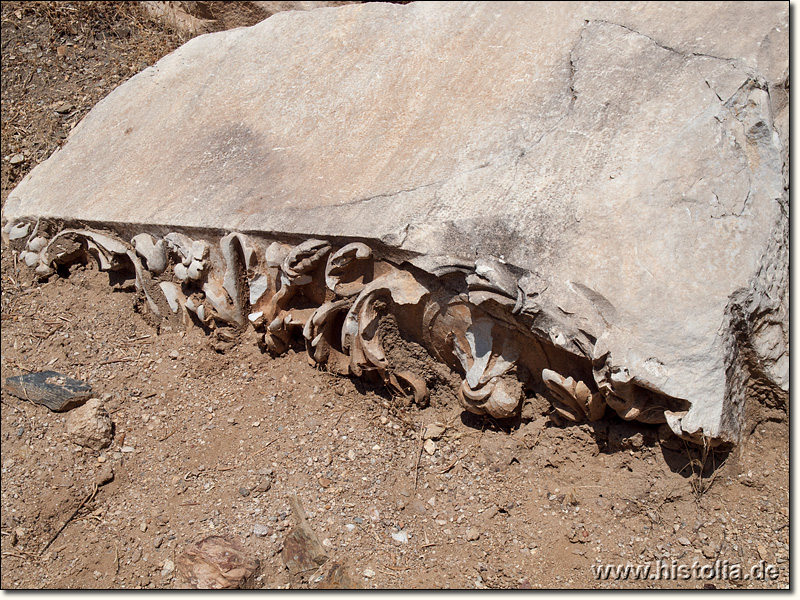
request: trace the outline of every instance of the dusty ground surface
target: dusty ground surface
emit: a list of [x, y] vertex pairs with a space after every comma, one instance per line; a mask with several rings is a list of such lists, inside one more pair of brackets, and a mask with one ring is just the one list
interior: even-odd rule
[[[656, 429], [609, 418], [599, 424], [562, 426], [550, 420], [546, 406], [531, 406], [524, 421], [500, 423], [463, 414], [446, 389], [436, 390], [429, 409], [404, 408], [384, 391], [311, 368], [301, 352], [272, 358], [249, 339], [220, 354], [200, 329], [179, 330], [156, 326], [138, 311], [132, 280], [112, 281], [91, 263], [39, 282], [3, 247], [2, 258], [2, 378], [49, 369], [89, 382], [114, 419], [112, 447], [92, 452], [73, 443], [66, 429], [67, 416], [2, 392], [2, 588], [174, 588], [184, 584], [171, 567], [189, 544], [211, 534], [234, 536], [261, 565], [255, 587], [307, 587], [311, 572], [292, 577], [281, 559], [282, 542], [295, 523], [287, 498], [296, 493], [329, 556], [347, 563], [355, 583], [366, 588], [781, 588], [789, 585], [789, 434], [786, 414], [771, 410], [739, 449], [727, 454], [660, 446]], [[146, 18], [137, 7], [121, 3], [3, 2], [2, 7], [2, 200], [28, 171], [62, 143], [72, 126], [114, 87], [180, 44], [184, 37]], [[592, 566], [651, 564], [650, 579], [596, 579]], [[729, 576], [739, 564], [749, 578], [703, 578], [698, 567], [715, 564]], [[115, 478], [75, 512], [92, 491], [97, 473], [111, 465]], [[421, 431], [432, 422], [446, 427], [433, 446], [423, 450]], [[776, 580], [751, 577], [751, 566], [774, 569]], [[244, 8], [230, 24], [243, 25]]]

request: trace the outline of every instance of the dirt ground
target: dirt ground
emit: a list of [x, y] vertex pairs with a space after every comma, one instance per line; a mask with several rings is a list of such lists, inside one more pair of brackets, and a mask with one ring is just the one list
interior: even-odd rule
[[[249, 339], [219, 354], [201, 329], [178, 330], [155, 325], [138, 311], [133, 283], [111, 279], [90, 263], [41, 281], [19, 264], [15, 252], [2, 248], [2, 378], [50, 369], [89, 382], [114, 419], [113, 446], [93, 452], [70, 441], [65, 415], [2, 392], [2, 588], [176, 588], [184, 585], [173, 565], [188, 545], [211, 534], [235, 537], [259, 564], [255, 588], [308, 588], [313, 572], [291, 576], [279, 553], [295, 522], [288, 496], [296, 493], [328, 555], [347, 564], [353, 583], [365, 588], [784, 588], [789, 586], [789, 427], [786, 413], [769, 411], [742, 445], [728, 453], [660, 445], [657, 428], [608, 417], [601, 424], [558, 425], [542, 405], [524, 419], [502, 423], [465, 414], [447, 393], [434, 394], [430, 408], [404, 408], [384, 390], [314, 369], [301, 351], [272, 358]], [[24, 175], [62, 144], [72, 127], [114, 87], [176, 47], [187, 38], [149, 19], [134, 2], [2, 2], [2, 201]], [[599, 567], [651, 564], [650, 578], [596, 578]], [[231, 2], [236, 13], [226, 22], [217, 6], [220, 27], [249, 24], [264, 16]], [[92, 491], [98, 472], [111, 466], [115, 477], [75, 512]], [[436, 422], [445, 427], [441, 436], [423, 449], [422, 428]]]

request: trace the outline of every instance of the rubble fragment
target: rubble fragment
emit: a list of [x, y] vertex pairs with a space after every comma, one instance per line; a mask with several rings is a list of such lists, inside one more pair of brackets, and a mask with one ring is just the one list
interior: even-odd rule
[[67, 432], [73, 442], [79, 445], [96, 450], [100, 450], [109, 446], [113, 438], [113, 423], [101, 400], [93, 397], [82, 406], [70, 412], [67, 421]]
[[83, 404], [92, 394], [91, 386], [86, 382], [75, 379], [54, 371], [41, 372], [6, 378], [5, 387], [12, 394], [24, 400], [43, 405], [55, 412], [61, 412], [68, 411]]
[[233, 538], [224, 536], [209, 536], [191, 545], [175, 561], [179, 575], [190, 588], [199, 589], [241, 589], [252, 588], [254, 575], [260, 566], [259, 561], [248, 556], [242, 545]]

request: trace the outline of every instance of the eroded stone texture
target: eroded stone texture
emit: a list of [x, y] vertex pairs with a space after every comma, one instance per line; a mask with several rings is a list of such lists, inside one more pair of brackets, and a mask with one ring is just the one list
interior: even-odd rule
[[190, 320], [212, 329], [226, 344], [242, 328], [255, 327], [271, 352], [283, 352], [293, 337], [304, 336], [311, 360], [336, 372], [376, 378], [401, 394], [424, 404], [428, 395], [424, 377], [393, 364], [384, 348], [382, 323], [391, 315], [401, 334], [462, 375], [459, 396], [467, 409], [500, 417], [515, 414], [524, 395], [548, 396], [559, 414], [571, 420], [600, 419], [608, 406], [623, 418], [666, 424], [676, 433], [692, 441], [736, 441], [740, 435], [746, 386], [754, 378], [784, 398], [788, 389], [788, 6], [784, 3], [419, 3], [402, 6], [379, 3], [273, 16], [255, 27], [198, 37], [110, 94], [74, 130], [66, 147], [37, 168], [12, 192], [6, 204], [4, 238], [25, 250], [24, 261], [44, 276], [86, 251], [105, 269], [131, 269], [147, 306], [159, 317]]
[[220, 536], [209, 536], [189, 546], [177, 559], [176, 566], [184, 584], [190, 588], [199, 589], [253, 589], [253, 578], [260, 566], [259, 560], [249, 556], [240, 541], [232, 537]]
[[97, 450], [110, 446], [113, 436], [113, 424], [111, 418], [102, 401], [96, 398], [91, 398], [83, 405], [71, 411], [68, 416], [66, 425], [68, 435], [73, 442], [79, 445]]

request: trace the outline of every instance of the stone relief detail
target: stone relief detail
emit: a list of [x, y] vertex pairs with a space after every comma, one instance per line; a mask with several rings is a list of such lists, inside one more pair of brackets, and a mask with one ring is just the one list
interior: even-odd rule
[[542, 378], [546, 386], [555, 394], [556, 398], [552, 401], [554, 409], [563, 417], [574, 422], [579, 422], [587, 418], [592, 421], [600, 420], [604, 416], [606, 405], [601, 392], [592, 392], [588, 386], [582, 381], [576, 381], [571, 377], [566, 378], [549, 369], [543, 369]]
[[423, 375], [394, 364], [383, 345], [381, 322], [391, 314], [402, 334], [427, 349], [431, 360], [444, 363], [463, 377], [456, 393], [465, 410], [498, 418], [517, 416], [526, 397], [543, 392], [558, 415], [571, 422], [600, 421], [609, 407], [624, 419], [663, 424], [680, 416], [686, 404], [639, 387], [623, 372], [609, 369], [608, 353], [599, 342], [583, 353], [585, 343], [567, 338], [556, 323], [539, 319], [535, 275], [514, 273], [499, 260], [480, 259], [471, 264], [457, 259], [427, 271], [423, 262], [399, 264], [380, 257], [369, 245], [357, 241], [339, 246], [329, 241], [313, 239], [294, 245], [230, 232], [216, 244], [173, 231], [160, 238], [143, 232], [124, 242], [117, 235], [82, 229], [65, 229], [48, 236], [37, 223], [8, 224], [3, 231], [6, 241], [22, 248], [19, 258], [42, 278], [52, 275], [59, 266], [93, 257], [100, 270], [132, 270], [136, 288], [155, 318], [174, 318], [187, 325], [193, 323], [215, 333], [218, 339], [231, 341], [247, 328], [257, 331], [269, 353], [285, 353], [295, 341], [304, 343], [309, 362], [336, 374], [367, 378], [381, 383], [408, 404], [427, 405], [430, 391]]

